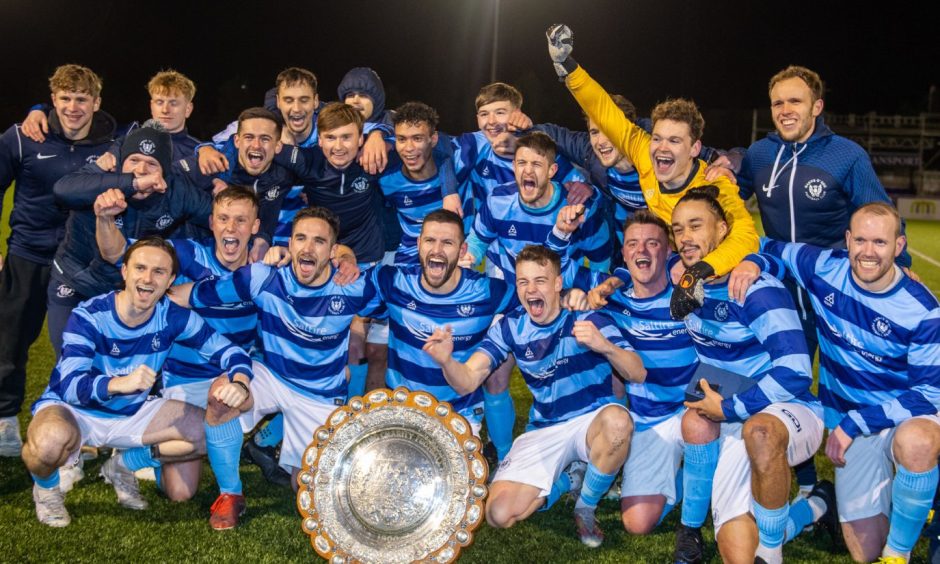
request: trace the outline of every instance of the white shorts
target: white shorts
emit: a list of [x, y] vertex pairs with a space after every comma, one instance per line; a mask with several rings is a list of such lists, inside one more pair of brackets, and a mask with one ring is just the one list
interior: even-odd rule
[[588, 413], [576, 417], [568, 421], [544, 428], [524, 433], [515, 439], [509, 452], [498, 467], [493, 481], [512, 481], [536, 487], [541, 490], [540, 497], [548, 496], [553, 484], [567, 466], [575, 460], [590, 461], [586, 438], [588, 428], [596, 416], [604, 409], [627, 409], [619, 404], [608, 404]]
[[81, 436], [81, 441], [75, 451], [70, 454], [65, 466], [76, 464], [80, 453], [80, 447], [84, 445], [96, 447], [109, 447], [121, 449], [133, 448], [143, 446], [142, 437], [152, 420], [158, 412], [170, 400], [152, 395], [144, 403], [136, 413], [128, 417], [96, 417], [67, 403], [53, 400], [43, 402], [36, 407], [36, 414], [47, 407], [56, 406], [64, 408], [72, 414], [78, 424]]
[[205, 379], [177, 385], [162, 389], [162, 398], [177, 400], [205, 409], [207, 407], [209, 391], [215, 379]]
[[[719, 460], [714, 477], [712, 491], [712, 515], [716, 537], [721, 526], [726, 522], [751, 511], [752, 507], [751, 476], [751, 468], [744, 441], [741, 435], [744, 422], [721, 423]], [[774, 403], [760, 412], [774, 416], [786, 426], [789, 436], [787, 448], [787, 461], [791, 467], [812, 457], [818, 449], [822, 439], [823, 425], [821, 420], [808, 406], [798, 403]]]
[[269, 414], [279, 412], [284, 415], [284, 432], [279, 461], [279, 465], [286, 470], [302, 467], [302, 455], [312, 441], [315, 430], [322, 425], [338, 406], [303, 395], [274, 376], [266, 366], [257, 361], [253, 361], [252, 366], [254, 374], [250, 387], [254, 402], [252, 408], [241, 414], [240, 420], [243, 431], [247, 433], [253, 429], [263, 417]]
[[677, 500], [676, 477], [680, 467], [684, 445], [681, 432], [681, 423], [685, 410], [681, 410], [679, 413], [649, 428], [639, 431], [635, 431], [631, 440], [630, 454], [624, 465], [621, 492], [621, 498], [652, 495], [665, 495], [667, 504], [675, 505]]
[[388, 345], [389, 334], [388, 319], [373, 319], [369, 325], [367, 332], [366, 339], [367, 343], [384, 345]]
[[[896, 461], [893, 456], [893, 440], [897, 427], [892, 427], [873, 435], [856, 437], [845, 453], [846, 464], [843, 468], [835, 467], [835, 482], [837, 503], [840, 522], [850, 522], [882, 514], [889, 516], [891, 508], [891, 490]], [[940, 414], [916, 416], [915, 418], [934, 422], [940, 426]]]

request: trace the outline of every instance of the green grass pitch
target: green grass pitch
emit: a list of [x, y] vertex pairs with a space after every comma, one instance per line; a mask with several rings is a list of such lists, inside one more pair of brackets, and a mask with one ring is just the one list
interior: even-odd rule
[[[0, 562], [93, 562], [116, 561], [189, 562], [298, 562], [319, 559], [303, 533], [292, 493], [268, 485], [254, 466], [242, 466], [242, 475], [249, 508], [236, 531], [214, 532], [208, 527], [208, 509], [216, 495], [214, 480], [205, 464], [200, 492], [188, 503], [173, 503], [159, 496], [152, 482], [143, 482], [142, 491], [151, 504], [149, 511], [137, 512], [118, 507], [112, 488], [95, 477], [103, 459], [86, 463], [86, 478], [67, 496], [67, 506], [74, 520], [69, 527], [57, 531], [36, 522], [31, 495], [31, 481], [20, 460], [0, 458]], [[464, 553], [463, 561], [484, 563], [549, 562], [670, 562], [678, 511], [674, 511], [651, 535], [640, 537], [625, 534], [620, 524], [618, 503], [604, 500], [598, 512], [608, 540], [597, 551], [583, 547], [575, 537], [571, 516], [572, 502], [562, 503], [508, 530], [495, 530], [483, 525], [476, 533], [474, 545]], [[829, 553], [829, 541], [821, 531], [803, 535], [785, 547], [787, 562], [851, 562], [846, 553]], [[31, 349], [26, 408], [40, 394], [47, 381], [54, 361], [45, 332]], [[913, 249], [940, 262], [940, 223], [910, 222], [907, 229]], [[520, 378], [514, 378], [512, 390], [518, 414], [517, 433], [522, 431], [531, 399]], [[915, 258], [915, 270], [936, 294], [940, 289], [940, 267]], [[4, 201], [0, 248], [5, 252], [12, 189]], [[832, 478], [832, 468], [825, 456], [817, 455], [816, 459], [821, 477]], [[709, 529], [705, 534], [711, 562], [720, 562]], [[926, 543], [922, 538], [914, 555], [915, 560], [926, 560]], [[25, 410], [20, 419], [24, 433], [30, 418]]]

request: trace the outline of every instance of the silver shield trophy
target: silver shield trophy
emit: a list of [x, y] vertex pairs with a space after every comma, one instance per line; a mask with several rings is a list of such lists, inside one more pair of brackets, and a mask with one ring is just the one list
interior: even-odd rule
[[358, 562], [451, 562], [471, 543], [474, 529], [482, 522], [488, 467], [481, 453], [481, 442], [472, 434], [470, 424], [447, 403], [438, 401], [430, 393], [380, 389], [355, 398], [333, 412], [325, 424], [317, 429], [304, 455], [297, 498], [303, 528], [317, 553], [333, 563]]

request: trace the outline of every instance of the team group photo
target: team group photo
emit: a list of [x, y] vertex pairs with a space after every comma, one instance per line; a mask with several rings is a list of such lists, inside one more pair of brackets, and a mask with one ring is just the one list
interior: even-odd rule
[[[221, 44], [182, 41], [213, 17], [188, 7], [172, 57], [159, 55], [169, 30], [131, 19], [131, 7], [104, 9], [92, 26], [127, 27], [108, 55], [147, 79], [130, 83], [80, 45], [50, 61], [33, 60], [0, 139], [0, 186], [4, 189], [0, 275], [0, 508], [0, 561], [180, 560], [209, 561], [401, 561], [411, 552], [389, 540], [376, 552], [343, 552], [331, 522], [356, 519], [381, 539], [435, 501], [426, 484], [440, 481], [380, 453], [344, 485], [327, 484], [324, 443], [341, 441], [340, 422], [391, 398], [410, 398], [443, 418], [471, 473], [466, 513], [443, 550], [420, 558], [498, 562], [940, 562], [940, 309], [939, 174], [931, 171], [933, 86], [921, 117], [917, 161], [863, 142], [830, 104], [827, 68], [809, 56], [750, 61], [744, 45], [729, 59], [709, 54], [705, 44], [722, 42], [718, 28], [682, 61], [668, 56], [668, 33], [697, 24], [675, 22], [677, 9], [585, 3], [588, 10], [636, 14], [623, 28], [642, 35], [643, 52], [617, 52], [570, 3], [524, 4], [479, 1], [460, 6], [428, 1], [324, 12], [320, 25], [346, 29], [340, 42], [267, 63], [261, 53], [278, 53], [276, 34], [298, 33], [289, 11], [262, 13]], [[651, 75], [633, 74], [631, 57], [656, 59], [670, 73], [739, 65], [738, 81], [761, 95], [752, 130], [742, 135], [704, 109], [696, 92], [713, 101], [720, 80], [661, 91]], [[472, 84], [472, 106], [398, 80], [359, 53], [387, 47], [414, 69], [452, 57], [436, 49], [448, 39], [487, 53], [476, 67], [440, 71], [441, 84]], [[209, 91], [187, 66], [233, 57], [266, 73], [262, 83], [234, 77]], [[485, 45], [461, 28], [429, 29], [445, 10], [490, 23]], [[390, 441], [421, 460], [442, 461], [396, 426]], [[413, 45], [382, 44], [381, 28], [402, 25], [415, 34]], [[325, 516], [314, 510], [359, 494], [353, 509]], [[122, 91], [150, 103], [112, 114]], [[514, 57], [527, 61], [520, 79], [498, 69]], [[899, 193], [885, 163], [910, 172]], [[389, 499], [363, 497], [369, 483], [389, 490]], [[155, 51], [156, 66], [140, 66], [136, 50]], [[26, 28], [33, 16], [11, 9], [9, 16]]]

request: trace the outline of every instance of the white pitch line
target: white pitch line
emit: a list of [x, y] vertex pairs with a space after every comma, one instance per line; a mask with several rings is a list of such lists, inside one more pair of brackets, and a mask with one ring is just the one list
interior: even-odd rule
[[920, 259], [925, 261], [940, 269], [940, 262], [927, 255], [917, 251], [912, 248], [908, 246], [909, 253]]

